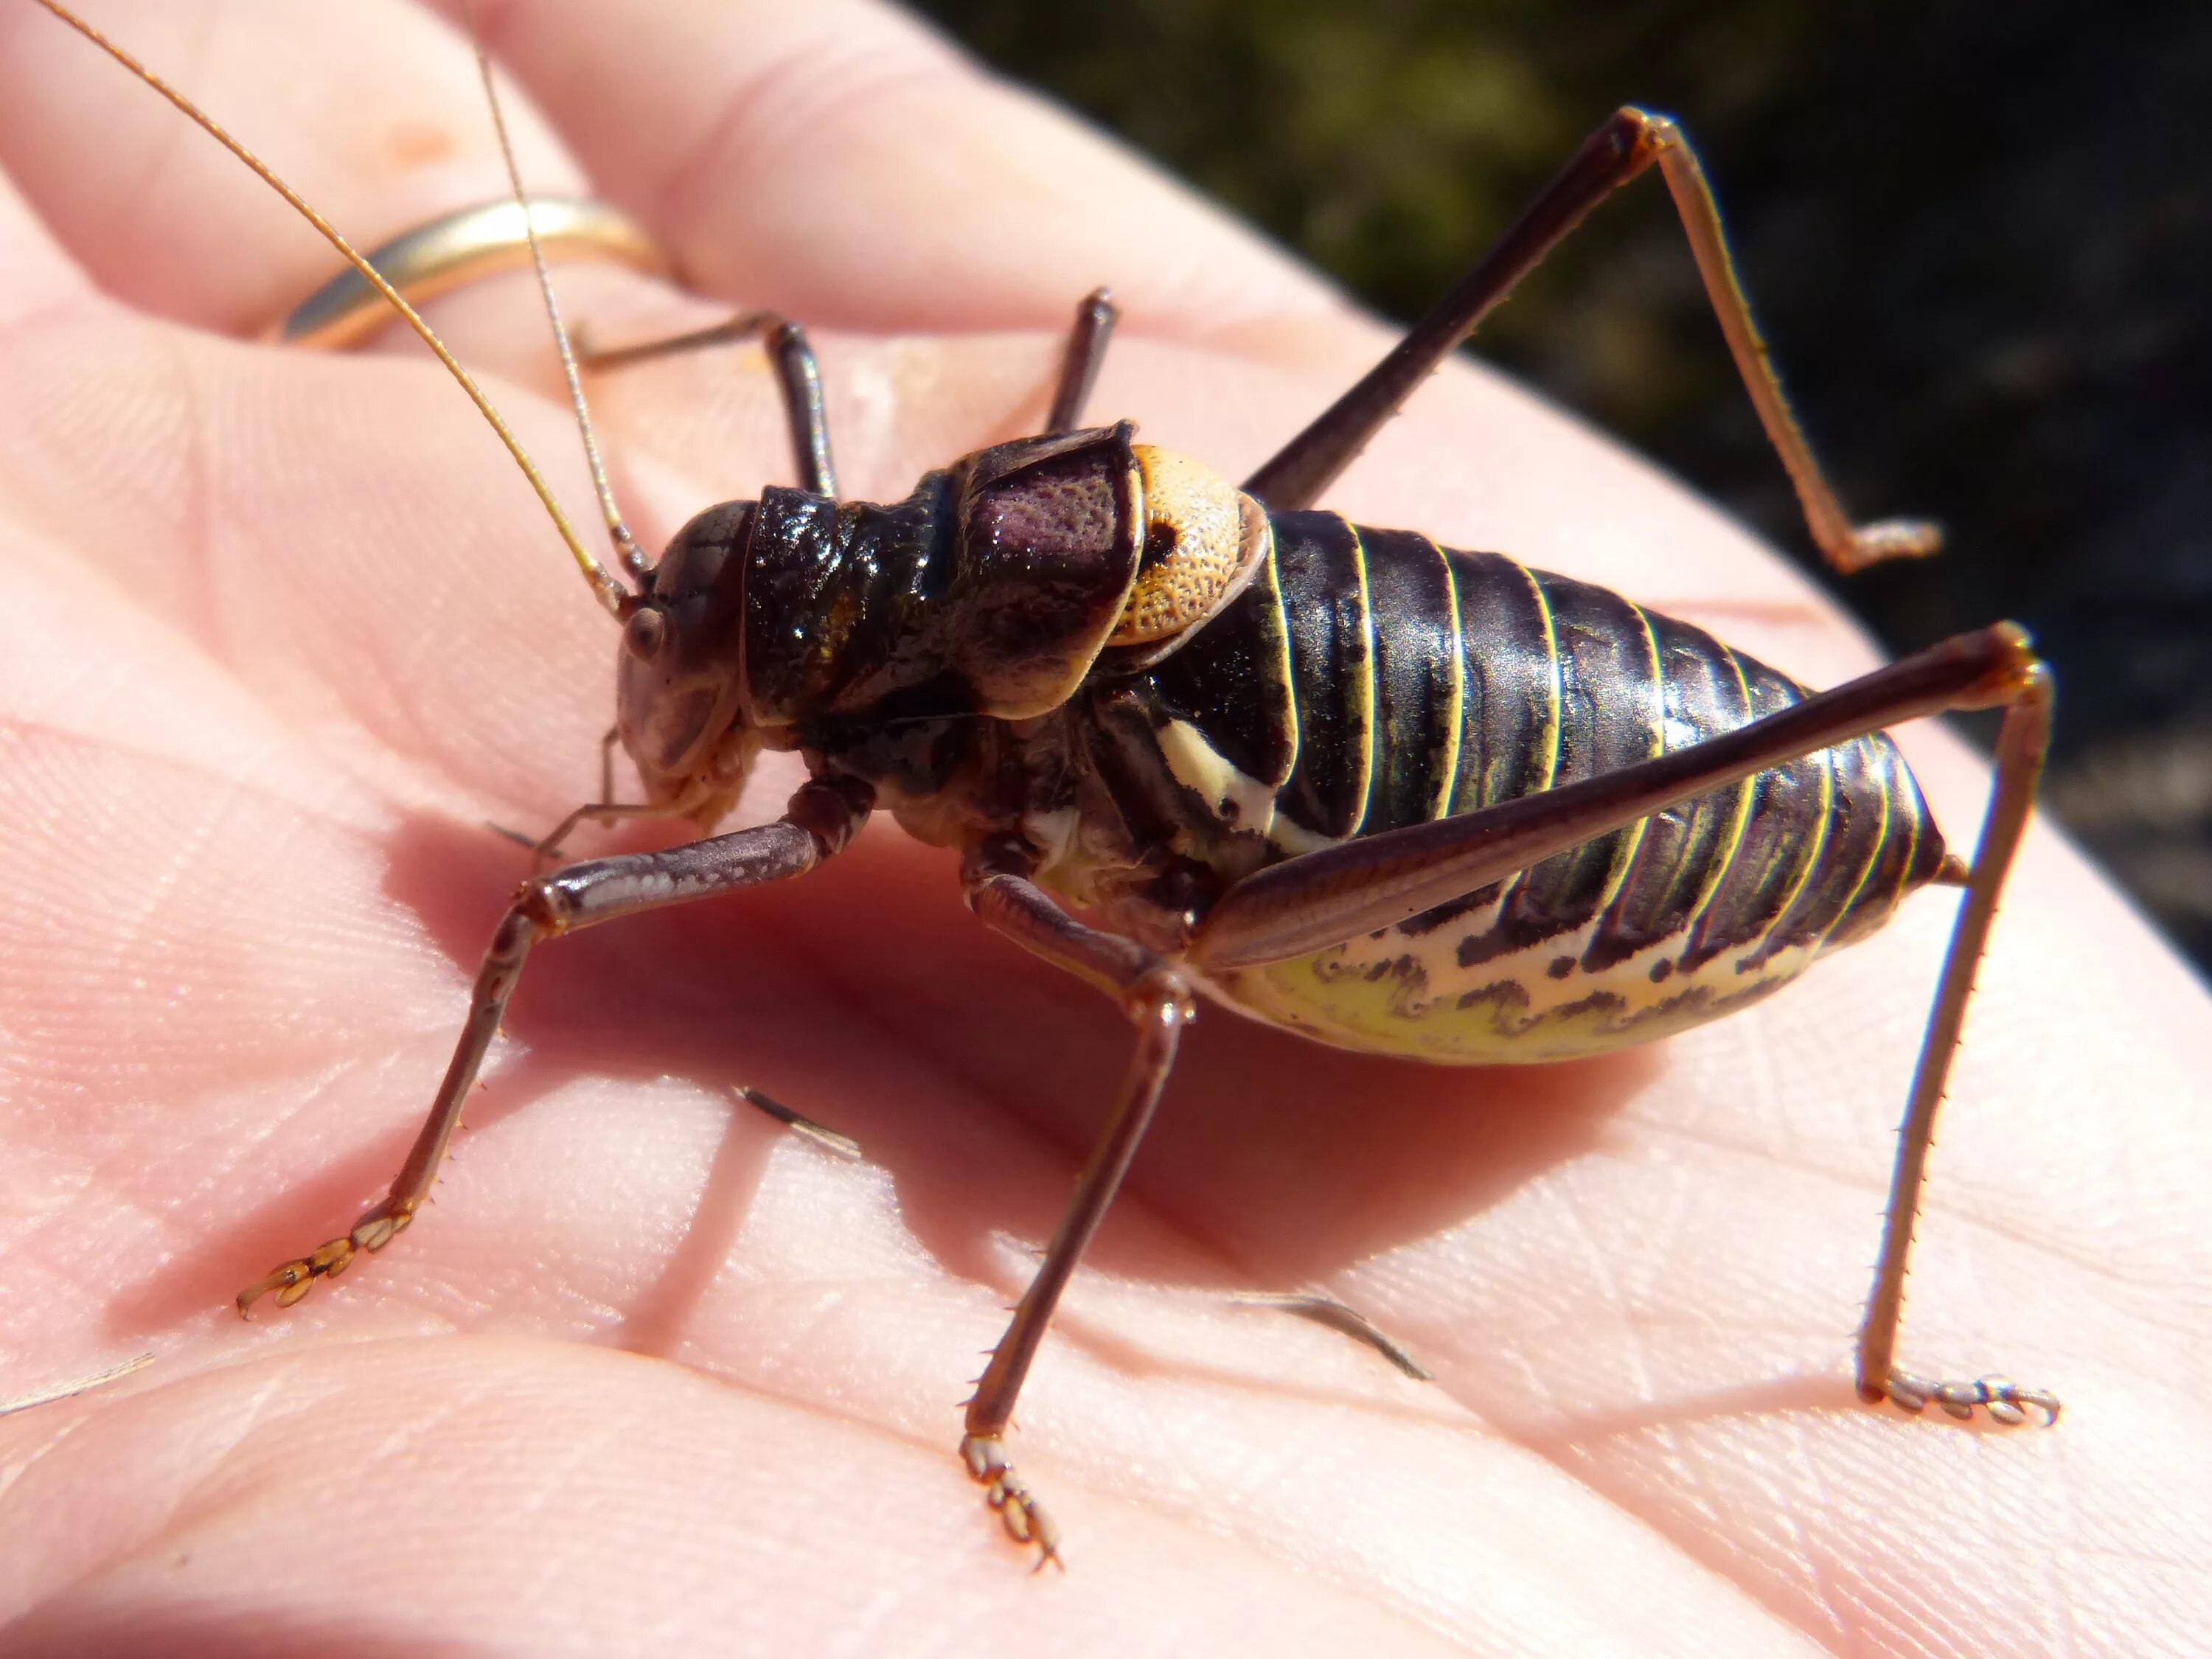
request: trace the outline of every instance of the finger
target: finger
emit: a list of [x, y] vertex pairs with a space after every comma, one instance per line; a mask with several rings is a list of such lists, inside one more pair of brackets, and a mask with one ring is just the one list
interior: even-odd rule
[[1201, 340], [1340, 312], [1327, 289], [1302, 268], [1156, 169], [1046, 104], [987, 75], [914, 20], [871, 0], [794, 7], [768, 0], [673, 5], [651, 0], [504, 0], [480, 8], [480, 23], [495, 53], [538, 97], [604, 191], [641, 216], [674, 254], [690, 284], [732, 300], [787, 310], [824, 325], [872, 329], [1063, 327], [1076, 299], [1101, 283], [1111, 285], [1137, 328]]
[[[148, 0], [111, 0], [92, 8], [94, 23], [211, 113], [362, 248], [451, 210], [509, 193], [471, 50], [447, 25], [403, 0], [371, 0], [312, 12], [246, 0], [185, 9]], [[228, 332], [252, 335], [283, 315], [337, 268], [331, 248], [234, 159], [91, 46], [34, 6], [0, 9], [0, 163], [74, 259], [106, 291], [153, 313]], [[535, 191], [580, 190], [580, 175], [520, 94], [507, 107], [520, 161]]]

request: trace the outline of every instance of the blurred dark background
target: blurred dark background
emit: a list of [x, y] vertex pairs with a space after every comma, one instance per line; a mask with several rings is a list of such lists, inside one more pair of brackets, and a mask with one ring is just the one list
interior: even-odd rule
[[[1676, 114], [1697, 143], [1725, 210], [1748, 290], [1818, 451], [1858, 514], [1934, 516], [1951, 535], [1945, 556], [1828, 585], [1897, 652], [2005, 616], [2029, 625], [2059, 672], [2061, 724], [2046, 800], [2201, 965], [2212, 967], [2212, 7], [2203, 1], [1869, 0], [1845, 6], [1777, 0], [921, 0], [920, 8], [981, 57], [1109, 126], [1316, 263], [1381, 313], [1407, 319], [1443, 291], [1613, 107], [1632, 100]], [[1662, 188], [1654, 176], [1603, 208], [1482, 330], [1480, 351], [1650, 453], [1816, 568], [1793, 499], [1734, 375]]]

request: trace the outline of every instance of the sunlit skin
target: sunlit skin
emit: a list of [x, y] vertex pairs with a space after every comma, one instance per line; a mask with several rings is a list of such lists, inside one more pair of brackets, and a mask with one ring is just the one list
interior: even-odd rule
[[[2001, 1371], [2064, 1397], [2057, 1428], [1994, 1432], [1857, 1404], [1848, 1370], [1897, 1117], [1954, 896], [1941, 891], [1762, 1007], [1650, 1051], [1548, 1069], [1448, 1072], [1332, 1053], [1211, 1009], [1024, 1395], [1012, 1449], [1065, 1529], [1070, 1571], [1030, 1578], [956, 1459], [960, 1402], [1066, 1195], [1129, 1039], [1104, 999], [987, 936], [957, 902], [953, 861], [882, 826], [805, 882], [612, 927], [538, 953], [435, 1201], [402, 1237], [289, 1310], [233, 1311], [235, 1290], [345, 1226], [389, 1182], [443, 1068], [484, 939], [527, 858], [483, 823], [541, 828], [593, 793], [616, 636], [493, 440], [416, 345], [341, 359], [244, 343], [331, 270], [331, 253], [175, 113], [40, 12], [7, 5], [0, 32], [0, 1399], [155, 1350], [128, 1382], [0, 1420], [0, 1614], [9, 1653], [1137, 1652], [2139, 1654], [2212, 1645], [2212, 1446], [2201, 1378], [2212, 1362], [2212, 1024], [2201, 988], [2054, 832], [2033, 830], [2008, 891], [1940, 1136], [1899, 1357], [1943, 1376]], [[1074, 301], [1106, 281], [1125, 311], [1092, 410], [1239, 477], [1373, 358], [1385, 336], [1277, 252], [1062, 117], [981, 80], [905, 21], [871, 5], [566, 2], [485, 8], [534, 185], [597, 190], [640, 214], [714, 307], [605, 268], [563, 272], [568, 310], [615, 341], [769, 304], [813, 329], [847, 489], [882, 499], [951, 456], [1036, 426]], [[1820, 684], [1875, 660], [1838, 613], [1708, 505], [1492, 375], [1460, 365], [1423, 391], [1328, 503], [1618, 586]], [[502, 189], [465, 47], [423, 12], [361, 0], [337, 8], [100, 5], [94, 17], [198, 96], [364, 244]], [[702, 505], [789, 477], [779, 410], [757, 349], [635, 368], [596, 386], [620, 489], [649, 547]], [[575, 506], [589, 503], [527, 286], [495, 282], [433, 309]], [[1323, 1285], [1375, 1317], [1438, 1375], [1418, 1385], [1346, 1339], [1228, 1292]], [[1954, 842], [1972, 844], [1985, 781], [1961, 744], [1926, 726], [1900, 735]], [[842, 1163], [729, 1097], [750, 1082], [857, 1139], [866, 1160]], [[794, 779], [764, 776], [740, 815], [770, 815]], [[584, 830], [580, 851], [667, 840]], [[1850, 454], [1800, 386], [1815, 437]]]

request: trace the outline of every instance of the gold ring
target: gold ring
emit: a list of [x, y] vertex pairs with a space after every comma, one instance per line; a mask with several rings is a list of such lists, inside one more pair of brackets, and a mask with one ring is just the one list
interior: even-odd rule
[[[529, 244], [520, 203], [509, 197], [442, 216], [372, 249], [365, 257], [410, 302], [416, 305], [485, 276], [530, 266]], [[529, 221], [549, 261], [600, 258], [657, 276], [669, 274], [669, 261], [638, 223], [610, 204], [583, 198], [545, 197], [531, 199]], [[341, 349], [366, 337], [392, 317], [383, 298], [357, 271], [348, 268], [318, 289], [264, 335], [273, 342]]]

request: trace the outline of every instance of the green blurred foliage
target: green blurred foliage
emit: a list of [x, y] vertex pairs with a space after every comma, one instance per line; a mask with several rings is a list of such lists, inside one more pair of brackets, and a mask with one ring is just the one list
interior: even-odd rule
[[[1936, 516], [1952, 535], [1943, 560], [1871, 572], [1838, 592], [1898, 650], [2005, 615], [2034, 629], [2060, 672], [2062, 715], [2052, 800], [2202, 962], [2212, 963], [2212, 7], [2199, 0], [2141, 0], [2100, 9], [2063, 0], [1370, 0], [1358, 6], [1322, 0], [925, 0], [921, 9], [985, 59], [1085, 112], [1316, 262], [1377, 311], [1407, 319], [1444, 290], [1611, 108], [1632, 100], [1678, 116], [1713, 175], [1761, 322], [1820, 453], [1858, 513]], [[1733, 375], [1662, 188], [1644, 183], [1597, 214], [1482, 330], [1479, 349], [1658, 457], [1790, 550], [1806, 549], [1790, 494]]]

